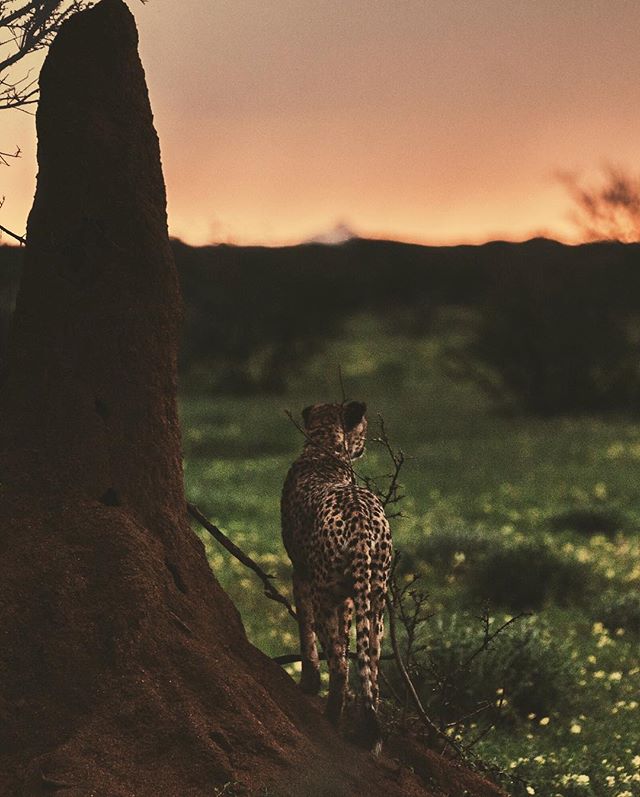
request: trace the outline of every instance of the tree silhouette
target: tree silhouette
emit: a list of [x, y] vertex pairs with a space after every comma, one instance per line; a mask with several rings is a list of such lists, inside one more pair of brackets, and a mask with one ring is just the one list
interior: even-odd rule
[[589, 184], [576, 172], [559, 172], [558, 177], [569, 193], [574, 205], [570, 218], [583, 238], [588, 241], [612, 240], [627, 243], [640, 241], [640, 176], [635, 176], [619, 166], [608, 164], [602, 169], [602, 173], [598, 182]]

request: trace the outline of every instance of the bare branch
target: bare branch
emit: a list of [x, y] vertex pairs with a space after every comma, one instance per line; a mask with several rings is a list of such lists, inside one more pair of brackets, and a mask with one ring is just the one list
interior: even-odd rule
[[29, 79], [29, 71], [26, 75], [10, 78], [9, 76], [16, 65], [28, 56], [34, 54], [48, 46], [64, 22], [72, 15], [78, 11], [93, 5], [94, 0], [32, 0], [28, 2], [17, 2], [17, 0], [6, 0], [0, 3], [0, 29], [4, 34], [0, 43], [0, 110], [19, 109], [37, 102], [38, 95], [37, 82]]
[[261, 580], [264, 586], [264, 592], [265, 596], [285, 606], [292, 619], [297, 620], [297, 615], [289, 600], [270, 583], [273, 576], [269, 575], [252, 559], [237, 546], [216, 526], [207, 519], [194, 504], [187, 503], [188, 513], [195, 519], [228, 551], [239, 561], [254, 572]]
[[22, 245], [26, 245], [26, 238], [23, 237], [13, 232], [7, 228], [0, 224], [0, 231], [8, 235], [18, 241]]
[[[379, 436], [372, 439], [372, 442], [382, 445], [389, 456], [393, 465], [393, 472], [384, 476], [389, 480], [388, 485], [385, 490], [379, 486], [376, 479], [372, 477], [365, 477], [364, 482], [366, 487], [376, 494], [380, 500], [385, 510], [391, 505], [395, 505], [401, 502], [405, 496], [400, 493], [402, 486], [399, 481], [400, 473], [405, 463], [406, 459], [404, 452], [400, 449], [394, 450], [389, 440], [384, 420], [381, 414], [377, 414], [380, 429]], [[402, 516], [401, 511], [392, 512], [386, 511], [387, 518], [391, 519]]]
[[394, 605], [389, 595], [386, 595], [386, 601], [388, 612], [390, 638], [396, 664], [409, 696], [420, 719], [429, 731], [440, 738], [460, 756], [464, 754], [463, 748], [453, 739], [436, 725], [429, 717], [424, 708], [409, 674], [400, 652], [397, 637]]
[[8, 152], [4, 152], [0, 151], [0, 165], [4, 165], [9, 166], [8, 159], [18, 159], [21, 155], [21, 151], [20, 146], [16, 147], [16, 151], [12, 153]]
[[490, 619], [488, 609], [478, 618], [483, 625], [484, 633], [482, 644], [466, 659], [459, 666], [455, 672], [466, 669], [480, 654], [488, 648], [492, 641], [508, 627], [524, 618], [532, 616], [532, 612], [528, 611], [524, 611], [510, 618], [490, 633]]

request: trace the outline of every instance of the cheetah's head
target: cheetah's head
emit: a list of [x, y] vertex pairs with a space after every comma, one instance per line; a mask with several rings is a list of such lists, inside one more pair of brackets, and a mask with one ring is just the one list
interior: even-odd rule
[[341, 456], [347, 453], [350, 459], [356, 459], [362, 456], [365, 450], [367, 428], [366, 409], [365, 402], [351, 401], [343, 404], [316, 404], [305, 408], [302, 412], [306, 434], [308, 438], [308, 445], [316, 446], [321, 449], [328, 450]]

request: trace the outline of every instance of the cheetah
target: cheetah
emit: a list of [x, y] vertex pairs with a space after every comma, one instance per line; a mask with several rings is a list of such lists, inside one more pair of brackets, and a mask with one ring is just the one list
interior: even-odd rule
[[363, 735], [368, 746], [377, 755], [381, 747], [377, 709], [379, 696], [378, 669], [383, 632], [383, 613], [392, 555], [392, 541], [388, 522], [381, 502], [371, 491], [355, 483], [351, 462], [365, 452], [367, 425], [366, 404], [352, 400], [341, 404], [316, 404], [303, 409], [305, 441], [302, 453], [289, 470], [283, 488], [281, 503], [282, 532], [284, 544], [293, 566], [293, 591], [298, 617], [302, 662], [301, 689], [308, 694], [318, 694], [320, 684], [318, 638], [328, 661], [330, 680], [325, 714], [334, 725], [339, 725], [347, 692], [349, 635], [354, 607], [356, 620], [356, 655], [360, 676]]

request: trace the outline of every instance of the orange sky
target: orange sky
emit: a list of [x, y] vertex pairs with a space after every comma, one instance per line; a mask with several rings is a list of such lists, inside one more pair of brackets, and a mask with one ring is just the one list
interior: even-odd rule
[[[520, 239], [543, 233], [566, 239], [572, 237], [567, 194], [553, 176], [558, 169], [592, 170], [609, 161], [640, 172], [640, 3], [633, 0], [253, 0], [151, 0], [146, 4], [130, 3], [139, 24], [142, 53], [162, 147], [172, 233], [194, 244], [222, 241], [275, 244], [303, 240], [343, 222], [359, 234], [433, 243], [486, 240], [497, 237]], [[6, 195], [0, 223], [23, 232], [34, 189], [35, 149], [33, 118], [17, 112], [0, 113], [0, 150], [21, 145], [23, 159], [0, 171], [0, 195]]]

